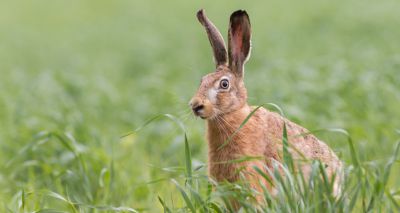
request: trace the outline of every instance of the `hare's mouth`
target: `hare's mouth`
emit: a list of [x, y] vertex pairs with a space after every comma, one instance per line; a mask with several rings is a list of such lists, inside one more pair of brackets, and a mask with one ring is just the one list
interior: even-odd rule
[[192, 110], [195, 115], [203, 119], [205, 119], [206, 115], [205, 117], [205, 109], [204, 105], [200, 104], [198, 105], [196, 105], [192, 107]]
[[207, 119], [207, 117], [204, 113], [204, 110], [202, 109], [203, 110], [193, 111], [195, 115], [196, 116], [201, 118], [202, 119]]
[[201, 118], [202, 119], [208, 119], [213, 115], [209, 115], [209, 113], [207, 113], [207, 111], [203, 109], [199, 110], [193, 110], [194, 115]]
[[207, 103], [205, 103], [197, 101], [192, 101], [190, 104], [194, 115], [201, 118], [202, 119], [208, 119], [214, 115], [214, 111], [213, 106]]
[[197, 114], [199, 115], [195, 115], [197, 116], [204, 120], [212, 119], [216, 116], [213, 114]]

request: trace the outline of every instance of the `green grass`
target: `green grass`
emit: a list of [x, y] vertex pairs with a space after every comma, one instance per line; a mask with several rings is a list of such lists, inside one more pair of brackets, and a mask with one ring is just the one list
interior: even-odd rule
[[[194, 16], [198, 9], [205, 8], [208, 15], [226, 36], [229, 13], [237, 9], [246, 9], [250, 15], [253, 29], [253, 43], [252, 56], [246, 67], [245, 80], [251, 104], [275, 103], [281, 107], [288, 118], [311, 130], [338, 128], [347, 130], [348, 135], [330, 131], [316, 131], [317, 136], [328, 143], [346, 164], [347, 182], [343, 199], [335, 200], [328, 196], [329, 186], [317, 174], [313, 180], [315, 188], [308, 188], [295, 176], [290, 180], [283, 180], [278, 199], [267, 199], [264, 208], [276, 212], [290, 210], [296, 212], [303, 210], [318, 212], [321, 208], [336, 212], [350, 210], [379, 212], [398, 211], [400, 201], [399, 162], [395, 155], [395, 147], [400, 135], [399, 119], [400, 115], [400, 44], [398, 40], [400, 36], [400, 2], [393, 0], [370, 2], [358, 0], [323, 1], [309, 0], [300, 2], [286, 1], [173, 2], [149, 1], [55, 1], [43, 0], [30, 2], [2, 1], [0, 7], [0, 212], [64, 211], [68, 212], [133, 211], [159, 212], [168, 209], [173, 212], [194, 209], [203, 212], [212, 208], [224, 211], [227, 197], [234, 196], [243, 201], [253, 193], [243, 185], [221, 184], [212, 191], [206, 176], [207, 147], [203, 137], [204, 122], [191, 116], [187, 103], [195, 91], [201, 76], [213, 70], [210, 48], [205, 33]], [[121, 136], [143, 126], [139, 131], [122, 138]], [[150, 118], [168, 114], [148, 123]], [[354, 147], [354, 152], [349, 147], [349, 137]], [[254, 211], [251, 206], [245, 207], [248, 212]], [[321, 172], [316, 164], [315, 173]], [[291, 193], [285, 193], [285, 188], [290, 189]], [[240, 190], [226, 190], [232, 187]]]

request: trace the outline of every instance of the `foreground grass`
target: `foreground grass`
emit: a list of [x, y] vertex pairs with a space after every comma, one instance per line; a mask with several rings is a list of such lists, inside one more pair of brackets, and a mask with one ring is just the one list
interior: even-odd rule
[[[185, 179], [181, 186], [173, 178], [172, 181], [180, 192], [184, 202], [183, 206], [167, 206], [161, 197], [158, 198], [164, 209], [164, 212], [186, 211], [197, 212], [233, 212], [237, 210], [231, 204], [232, 199], [239, 203], [241, 212], [351, 212], [355, 210], [365, 212], [395, 212], [400, 211], [400, 191], [391, 189], [388, 183], [393, 167], [397, 160], [400, 149], [400, 140], [396, 145], [392, 154], [383, 168], [379, 168], [369, 162], [360, 162], [358, 154], [348, 133], [342, 130], [335, 130], [336, 132], [345, 134], [348, 138], [349, 149], [351, 154], [352, 162], [345, 166], [341, 192], [337, 197], [333, 195], [334, 179], [329, 180], [324, 165], [317, 161], [311, 162], [312, 170], [309, 179], [304, 178], [304, 174], [294, 169], [297, 163], [292, 159], [289, 153], [283, 153], [285, 161], [283, 163], [275, 162], [273, 168], [253, 168], [278, 190], [273, 196], [265, 187], [262, 192], [255, 191], [247, 185], [245, 177], [239, 183], [218, 183], [200, 174], [193, 174], [188, 141], [185, 139], [186, 167]], [[284, 127], [283, 138], [283, 150], [288, 149], [286, 141], [288, 141], [286, 130]], [[263, 202], [256, 204], [255, 200], [260, 194], [264, 197]]]
[[[355, 211], [369, 210], [370, 202], [374, 211], [397, 209], [391, 198], [398, 202], [400, 166], [397, 160], [392, 163], [390, 176], [385, 174], [385, 168], [394, 152], [399, 135], [400, 99], [399, 51], [400, 23], [400, 1], [392, 0], [366, 3], [358, 0], [342, 0], [333, 2], [310, 0], [300, 2], [278, 1], [224, 2], [207, 1], [203, 2], [179, 1], [175, 3], [155, 1], [71, 1], [65, 2], [44, 0], [31, 2], [3, 1], [0, 5], [0, 73], [0, 212], [27, 212], [45, 210], [96, 212], [103, 211], [141, 211], [156, 212], [164, 210], [159, 197], [171, 211], [187, 210], [187, 205], [177, 184], [186, 192], [192, 205], [200, 211], [201, 206], [195, 195], [191, 195], [192, 188], [206, 204], [215, 203], [221, 210], [225, 209], [223, 198], [225, 185], [215, 191], [207, 191], [210, 184], [206, 177], [206, 145], [203, 138], [204, 123], [189, 116], [187, 104], [201, 76], [213, 69], [208, 41], [194, 15], [199, 8], [204, 8], [222, 32], [226, 32], [227, 18], [232, 11], [242, 7], [249, 12], [253, 28], [253, 53], [247, 67], [245, 80], [248, 90], [250, 103], [275, 102], [283, 108], [288, 118], [311, 130], [338, 127], [348, 130], [356, 151], [351, 153], [347, 136], [326, 131], [316, 133], [318, 137], [327, 142], [347, 165], [349, 195], [344, 199], [335, 201], [317, 196], [322, 192], [295, 194], [290, 199], [300, 202], [285, 208], [308, 206], [313, 198], [323, 203], [318, 208], [328, 204], [341, 209], [354, 206]], [[122, 134], [143, 124], [148, 118], [161, 113], [171, 113], [184, 123], [190, 147], [193, 185], [185, 184], [188, 174], [185, 152], [185, 139], [179, 127], [164, 119], [148, 125], [139, 132], [120, 139]], [[282, 197], [265, 206], [272, 210], [283, 206], [286, 198]], [[245, 186], [237, 197], [248, 198]], [[301, 186], [290, 182], [289, 187]], [[354, 155], [359, 163], [355, 164]]]
[[[180, 193], [180, 197], [174, 194], [166, 197], [158, 195], [158, 200], [165, 212], [228, 212], [235, 211], [230, 202], [233, 198], [242, 206], [240, 211], [249, 212], [256, 212], [260, 211], [271, 212], [350, 212], [354, 210], [366, 212], [395, 212], [400, 211], [400, 190], [394, 190], [388, 185], [388, 181], [392, 175], [392, 170], [398, 158], [400, 147], [400, 140], [396, 145], [392, 154], [385, 163], [383, 168], [368, 162], [360, 161], [358, 152], [348, 133], [343, 130], [329, 130], [344, 134], [347, 138], [352, 160], [345, 168], [342, 190], [338, 197], [333, 197], [333, 182], [328, 179], [323, 165], [316, 161], [312, 163], [312, 169], [310, 179], [305, 179], [303, 173], [293, 170], [295, 163], [286, 152], [283, 164], [276, 162], [273, 168], [255, 168], [268, 182], [272, 183], [277, 190], [277, 195], [272, 195], [265, 188], [263, 192], [256, 192], [248, 186], [245, 179], [236, 183], [217, 183], [205, 175], [201, 170], [206, 165], [199, 165], [193, 168], [190, 145], [183, 123], [173, 115], [166, 114], [154, 117], [133, 132], [123, 136], [123, 140], [150, 124], [162, 118], [166, 118], [174, 122], [183, 133], [184, 147], [184, 167], [176, 167], [160, 168], [166, 173], [174, 173], [173, 178], [164, 178], [144, 183], [149, 184], [161, 183], [172, 186], [171, 192]], [[113, 159], [109, 165], [104, 165], [101, 170], [91, 167], [102, 163], [88, 161], [90, 152], [83, 154], [84, 147], [75, 140], [72, 135], [52, 132], [42, 132], [35, 136], [34, 140], [21, 149], [18, 155], [7, 163], [5, 167], [10, 167], [19, 158], [29, 153], [36, 153], [43, 156], [50, 143], [57, 143], [71, 155], [61, 157], [48, 166], [48, 157], [39, 157], [34, 160], [24, 162], [23, 166], [29, 168], [30, 179], [42, 178], [35, 173], [45, 173], [47, 167], [53, 167], [50, 176], [45, 178], [52, 184], [58, 183], [66, 188], [59, 188], [59, 193], [47, 189], [37, 190], [28, 186], [22, 187], [5, 206], [8, 212], [24, 212], [28, 211], [45, 212], [63, 211], [72, 212], [95, 212], [99, 211], [130, 212], [136, 212], [149, 209], [135, 209], [131, 207], [107, 205], [103, 203], [115, 202], [115, 198], [121, 195], [114, 192], [115, 171]], [[265, 198], [262, 203], [255, 205], [255, 199], [260, 193]], [[284, 128], [283, 137], [283, 147], [288, 139]], [[253, 160], [244, 158], [234, 162]], [[61, 159], [70, 158], [66, 162]]]

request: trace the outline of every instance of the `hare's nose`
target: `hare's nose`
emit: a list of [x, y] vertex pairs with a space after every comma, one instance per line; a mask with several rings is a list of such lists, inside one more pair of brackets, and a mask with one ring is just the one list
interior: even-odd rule
[[204, 106], [201, 101], [202, 100], [200, 100], [196, 98], [194, 99], [192, 99], [189, 104], [191, 107], [194, 113], [197, 114], [204, 108]]
[[204, 105], [198, 105], [194, 107], [192, 107], [192, 111], [193, 110], [195, 114], [199, 114], [200, 112], [204, 107]]

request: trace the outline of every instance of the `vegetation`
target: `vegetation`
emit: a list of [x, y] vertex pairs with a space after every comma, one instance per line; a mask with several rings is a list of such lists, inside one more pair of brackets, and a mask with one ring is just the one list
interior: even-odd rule
[[254, 212], [256, 207], [250, 203], [255, 193], [243, 183], [213, 183], [206, 176], [207, 147], [204, 141], [204, 122], [192, 116], [187, 104], [196, 89], [201, 76], [213, 70], [210, 48], [205, 33], [195, 17], [197, 10], [203, 8], [222, 32], [226, 32], [229, 14], [238, 8], [246, 9], [250, 15], [253, 29], [253, 43], [252, 56], [246, 67], [245, 81], [248, 89], [250, 104], [274, 103], [281, 107], [286, 117], [308, 128], [335, 150], [346, 165], [346, 181], [342, 196], [335, 198], [330, 195], [331, 185], [324, 178], [324, 169], [315, 161], [313, 177], [308, 182], [290, 170], [290, 161], [282, 165], [288, 171], [285, 179], [272, 170], [273, 178], [277, 181], [278, 195], [273, 198], [265, 192], [265, 202], [257, 208], [274, 212], [395, 212], [400, 210], [400, 182], [396, 179], [400, 174], [399, 157], [400, 119], [400, 53], [400, 24], [399, 1], [391, 0], [368, 2], [357, 0], [324, 1], [308, 0], [299, 2], [279, 1], [224, 2], [206, 1], [192, 2], [180, 0], [172, 2], [148, 1], [56, 1], [45, 0], [41, 1], [3, 1], [0, 5], [0, 161], [0, 212], [187, 212], [226, 212], [231, 208], [228, 199], [234, 196], [243, 206], [243, 212]]

